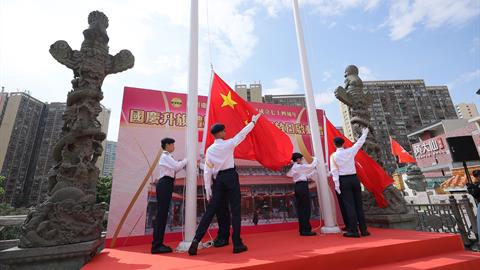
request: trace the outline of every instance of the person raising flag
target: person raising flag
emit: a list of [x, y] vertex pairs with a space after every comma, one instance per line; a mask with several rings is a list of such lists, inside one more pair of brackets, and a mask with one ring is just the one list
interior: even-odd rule
[[[250, 123], [231, 139], [225, 140], [226, 133], [224, 124], [219, 123], [212, 126], [211, 130], [211, 134], [215, 136], [215, 142], [207, 150], [205, 158], [204, 177], [205, 183], [206, 197], [209, 202], [205, 213], [202, 217], [191, 245], [188, 251], [189, 255], [196, 255], [199, 243], [207, 231], [213, 217], [218, 210], [225, 198], [228, 198], [232, 219], [231, 221], [233, 230], [232, 236], [232, 240], [234, 247], [233, 252], [236, 253], [247, 251], [247, 246], [243, 244], [240, 234], [241, 224], [241, 196], [239, 180], [239, 176], [235, 169], [234, 158], [234, 150], [247, 136], [253, 129], [261, 114], [253, 116]], [[215, 177], [213, 197], [210, 184], [211, 176]]]

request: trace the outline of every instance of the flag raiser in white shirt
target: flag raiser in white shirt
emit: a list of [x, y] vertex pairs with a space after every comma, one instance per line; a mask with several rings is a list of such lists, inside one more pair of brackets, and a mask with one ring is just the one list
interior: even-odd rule
[[336, 189], [340, 187], [339, 177], [345, 175], [351, 175], [356, 174], [355, 161], [355, 157], [358, 152], [361, 148], [365, 142], [368, 135], [368, 130], [362, 134], [362, 135], [352, 147], [348, 148], [338, 148], [335, 153], [332, 154], [330, 158], [330, 164], [332, 177], [335, 185]]
[[167, 151], [163, 151], [158, 164], [159, 165], [158, 174], [158, 179], [163, 178], [161, 177], [168, 176], [174, 178], [175, 178], [176, 171], [177, 172], [184, 168], [187, 162], [187, 160], [185, 159], [178, 161], [173, 158], [172, 154]]
[[315, 157], [312, 162], [313, 163], [307, 164], [300, 164], [296, 162], [295, 162], [290, 170], [287, 174], [288, 177], [292, 177], [294, 182], [307, 181], [315, 173], [317, 164], [318, 164], [318, 161]]
[[205, 158], [204, 173], [205, 188], [208, 190], [211, 185], [211, 178], [216, 176], [218, 173], [220, 171], [229, 169], [234, 168], [234, 151], [235, 147], [239, 145], [253, 129], [255, 124], [254, 122], [250, 122], [249, 124], [244, 127], [241, 131], [232, 138], [227, 140], [220, 139], [216, 139], [212, 145], [207, 149]]

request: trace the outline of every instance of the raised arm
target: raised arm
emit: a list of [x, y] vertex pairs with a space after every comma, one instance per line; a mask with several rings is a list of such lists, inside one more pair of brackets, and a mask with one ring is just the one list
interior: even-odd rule
[[253, 129], [261, 114], [258, 114], [252, 117], [252, 121], [246, 126], [237, 134], [232, 138], [232, 140], [234, 147], [238, 146], [246, 137]]
[[350, 148], [353, 153], [356, 154], [361, 148], [365, 142], [368, 135], [369, 129], [367, 128], [363, 128], [362, 130], [362, 134], [361, 136], [354, 145]]

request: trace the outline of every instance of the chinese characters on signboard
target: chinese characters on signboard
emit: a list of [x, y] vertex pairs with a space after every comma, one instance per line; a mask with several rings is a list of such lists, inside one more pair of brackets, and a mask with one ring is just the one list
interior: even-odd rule
[[433, 154], [437, 154], [444, 153], [445, 146], [442, 138], [435, 138], [413, 145], [414, 154], [417, 160], [418, 159], [425, 158], [430, 156]]
[[[186, 113], [161, 112], [153, 111], [147, 111], [139, 109], [130, 109], [129, 118], [128, 122], [132, 124], [137, 124], [150, 125], [184, 127], [186, 126]], [[310, 135], [309, 125], [298, 123], [293, 123], [277, 121], [272, 121], [276, 126], [287, 134]], [[203, 129], [204, 125], [204, 116], [198, 115], [198, 127]], [[292, 115], [292, 112], [288, 112], [269, 110], [269, 116], [271, 112], [272, 113], [278, 113], [281, 115], [286, 114]], [[266, 110], [260, 110], [264, 112]]]

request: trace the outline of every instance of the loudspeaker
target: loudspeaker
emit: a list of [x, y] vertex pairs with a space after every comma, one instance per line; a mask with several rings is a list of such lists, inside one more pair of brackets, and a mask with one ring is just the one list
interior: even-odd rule
[[454, 162], [473, 161], [480, 159], [476, 146], [473, 140], [472, 136], [462, 136], [458, 137], [445, 138], [448, 143], [451, 155]]

